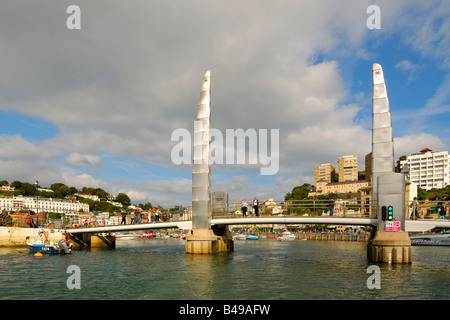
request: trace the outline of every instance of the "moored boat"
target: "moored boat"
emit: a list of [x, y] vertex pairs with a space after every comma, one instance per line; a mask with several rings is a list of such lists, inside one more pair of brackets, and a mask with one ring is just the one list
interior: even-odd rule
[[126, 232], [125, 233], [121, 233], [116, 235], [116, 239], [129, 240], [139, 239], [140, 235], [139, 234]]
[[237, 240], [246, 240], [247, 238], [248, 237], [244, 234], [241, 234], [234, 236], [234, 239]]
[[295, 235], [293, 234], [289, 231], [284, 231], [282, 235], [277, 238], [278, 241], [291, 241], [295, 240]]
[[50, 254], [71, 254], [73, 245], [70, 241], [69, 238], [61, 240], [57, 243], [50, 241], [43, 241], [39, 239], [35, 239], [29, 238], [26, 242], [27, 246], [31, 251], [35, 253]]
[[152, 232], [148, 232], [143, 234], [138, 238], [144, 239], [149, 238], [154, 238], [157, 236]]
[[424, 246], [450, 246], [450, 232], [443, 232], [445, 233], [427, 235], [413, 236], [410, 237], [411, 241], [411, 245]]

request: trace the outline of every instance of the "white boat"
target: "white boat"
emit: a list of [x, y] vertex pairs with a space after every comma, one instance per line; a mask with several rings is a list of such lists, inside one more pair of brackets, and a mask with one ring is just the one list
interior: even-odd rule
[[247, 238], [248, 237], [244, 234], [241, 234], [237, 235], [233, 238], [236, 240], [246, 240]]
[[140, 235], [135, 233], [121, 233], [116, 235], [116, 239], [129, 240], [139, 239]]
[[284, 231], [282, 235], [277, 238], [278, 241], [291, 241], [295, 240], [295, 235], [288, 231]]
[[246, 237], [246, 240], [259, 240], [259, 237], [258, 237], [254, 235], [250, 235]]
[[411, 245], [424, 246], [450, 246], [450, 232], [444, 232], [440, 234], [425, 235], [419, 236], [412, 236], [410, 237], [411, 241]]

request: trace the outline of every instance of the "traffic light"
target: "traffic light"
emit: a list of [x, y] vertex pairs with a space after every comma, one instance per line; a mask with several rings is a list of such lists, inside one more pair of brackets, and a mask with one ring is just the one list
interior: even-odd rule
[[387, 215], [387, 208], [386, 206], [382, 206], [381, 211], [381, 217], [382, 221], [386, 221]]
[[393, 208], [390, 204], [390, 206], [388, 206], [388, 220], [391, 221], [393, 220]]

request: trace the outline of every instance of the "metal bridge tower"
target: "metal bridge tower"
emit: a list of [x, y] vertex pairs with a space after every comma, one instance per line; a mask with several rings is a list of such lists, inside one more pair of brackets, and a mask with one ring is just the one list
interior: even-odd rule
[[234, 250], [234, 245], [231, 234], [226, 226], [214, 226], [214, 230], [211, 227], [211, 177], [210, 154], [210, 136], [211, 104], [211, 74], [208, 70], [204, 75], [201, 89], [200, 100], [198, 107], [197, 119], [194, 123], [194, 140], [193, 161], [192, 184], [192, 228], [191, 232], [186, 238], [186, 253], [207, 254]]
[[405, 228], [405, 178], [403, 174], [394, 172], [394, 150], [391, 117], [386, 87], [382, 67], [378, 64], [373, 64], [372, 73], [372, 87], [373, 91], [372, 104], [372, 201], [376, 208], [378, 222], [374, 237], [369, 240], [367, 251], [368, 259], [374, 262], [403, 263], [412, 263], [411, 242]]

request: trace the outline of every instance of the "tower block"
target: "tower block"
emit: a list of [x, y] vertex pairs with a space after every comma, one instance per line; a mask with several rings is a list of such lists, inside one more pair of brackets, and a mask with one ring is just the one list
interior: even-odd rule
[[201, 254], [211, 254], [226, 251], [234, 251], [234, 244], [231, 234], [226, 226], [222, 227], [218, 226], [211, 227], [211, 177], [210, 154], [210, 131], [211, 109], [211, 74], [208, 70], [203, 78], [197, 116], [194, 126], [193, 170], [192, 175], [192, 229], [186, 239], [186, 253]]
[[411, 244], [408, 234], [405, 230], [405, 179], [403, 174], [394, 172], [394, 150], [391, 117], [386, 87], [382, 67], [378, 64], [373, 64], [372, 77], [373, 81], [372, 114], [372, 202], [377, 206], [377, 228], [374, 237], [368, 241], [367, 253], [368, 259], [374, 262], [381, 262], [402, 264], [403, 263], [412, 263]]

